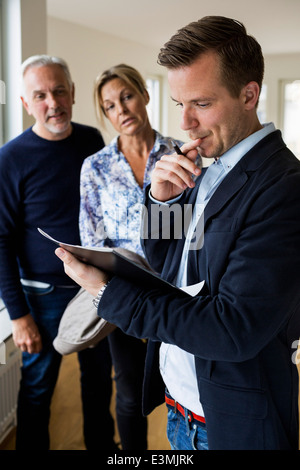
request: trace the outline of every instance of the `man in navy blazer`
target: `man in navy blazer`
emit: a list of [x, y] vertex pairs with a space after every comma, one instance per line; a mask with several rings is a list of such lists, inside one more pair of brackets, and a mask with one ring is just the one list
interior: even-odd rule
[[[157, 165], [145, 197], [146, 230], [143, 234], [145, 254], [152, 267], [165, 279], [182, 288], [204, 282], [202, 289], [194, 295], [181, 291], [157, 290], [114, 275], [107, 284], [107, 276], [95, 268], [84, 265], [59, 248], [56, 253], [64, 261], [67, 274], [97, 297], [100, 315], [131, 335], [149, 340], [145, 371], [144, 398], [145, 414], [149, 412], [165, 398], [168, 406], [168, 436], [173, 449], [298, 449], [298, 377], [295, 354], [300, 332], [300, 216], [300, 162], [288, 149], [273, 124], [263, 125], [259, 122], [256, 110], [263, 77], [264, 65], [260, 47], [256, 40], [247, 34], [243, 25], [237, 21], [221, 17], [206, 17], [179, 30], [160, 51], [159, 63], [167, 68], [172, 100], [181, 108], [181, 126], [192, 140], [181, 148], [181, 155], [163, 156]], [[214, 162], [201, 172], [195, 163], [198, 153]], [[161, 214], [157, 207], [165, 208], [169, 218], [161, 223]], [[188, 227], [185, 219], [193, 208], [193, 216]], [[167, 225], [169, 229], [167, 237], [163, 227]]]

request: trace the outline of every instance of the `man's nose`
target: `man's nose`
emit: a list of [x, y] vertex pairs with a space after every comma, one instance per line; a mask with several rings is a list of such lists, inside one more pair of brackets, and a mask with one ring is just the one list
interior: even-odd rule
[[51, 93], [49, 93], [47, 97], [48, 107], [51, 108], [57, 108], [58, 106], [58, 102], [56, 97], [55, 94]]
[[180, 126], [182, 130], [187, 131], [196, 127], [198, 127], [199, 123], [199, 121], [198, 119], [191, 110], [183, 108], [182, 107], [181, 114], [181, 122]]

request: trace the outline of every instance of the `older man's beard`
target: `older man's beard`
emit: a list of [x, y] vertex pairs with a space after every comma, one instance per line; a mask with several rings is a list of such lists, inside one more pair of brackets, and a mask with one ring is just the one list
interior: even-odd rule
[[[63, 133], [68, 130], [68, 129], [70, 125], [70, 119], [68, 119], [68, 114], [62, 109], [57, 109], [59, 110], [55, 110], [55, 112], [47, 117], [47, 119], [45, 123], [45, 127], [52, 133], [58, 134]], [[51, 121], [51, 117], [54, 116], [59, 113], [63, 113], [62, 114], [61, 118], [54, 122]]]

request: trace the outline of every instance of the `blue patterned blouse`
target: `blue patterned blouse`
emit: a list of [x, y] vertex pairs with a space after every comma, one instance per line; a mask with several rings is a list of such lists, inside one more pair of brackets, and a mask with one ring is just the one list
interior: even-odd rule
[[[164, 137], [156, 131], [156, 139], [148, 159], [145, 171], [143, 189], [138, 184], [130, 166], [124, 155], [118, 148], [118, 137], [114, 138], [111, 143], [95, 154], [85, 159], [82, 167], [80, 189], [81, 195], [79, 225], [80, 229], [81, 242], [83, 246], [114, 247], [120, 247], [129, 249], [142, 255], [142, 249], [140, 243], [140, 227], [141, 213], [144, 197], [144, 191], [149, 182], [156, 162], [162, 155], [174, 153], [170, 137]], [[177, 144], [181, 146], [183, 142], [176, 140]]]

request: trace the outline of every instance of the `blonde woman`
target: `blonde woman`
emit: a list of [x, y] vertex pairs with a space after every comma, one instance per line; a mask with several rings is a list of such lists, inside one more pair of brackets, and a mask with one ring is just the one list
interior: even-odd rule
[[[131, 66], [121, 64], [111, 68], [100, 75], [95, 82], [95, 102], [101, 121], [107, 119], [118, 133], [111, 143], [95, 154], [86, 159], [82, 167], [81, 178], [80, 232], [83, 245], [117, 247], [126, 248], [143, 255], [140, 241], [140, 212], [143, 201], [145, 187], [149, 184], [152, 171], [156, 163], [162, 155], [174, 152], [170, 138], [166, 138], [151, 127], [146, 108], [149, 98], [145, 83], [139, 72]], [[123, 449], [147, 449], [147, 420], [142, 414], [141, 400], [143, 375], [146, 345], [143, 341], [124, 334], [121, 330], [117, 329], [109, 336], [110, 346], [115, 374], [117, 394], [116, 407], [118, 428]], [[178, 145], [183, 144], [177, 140]]]

